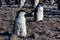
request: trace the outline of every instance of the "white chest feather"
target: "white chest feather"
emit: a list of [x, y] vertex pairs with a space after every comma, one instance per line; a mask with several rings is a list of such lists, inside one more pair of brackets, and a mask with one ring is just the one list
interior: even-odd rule
[[21, 12], [17, 18], [16, 17], [16, 21], [17, 33], [18, 36], [26, 36], [27, 32], [26, 31], [26, 20], [24, 16], [25, 14], [25, 12]]

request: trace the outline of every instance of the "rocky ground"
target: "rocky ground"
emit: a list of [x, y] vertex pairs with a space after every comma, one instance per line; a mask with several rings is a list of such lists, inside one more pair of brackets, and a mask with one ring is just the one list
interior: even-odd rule
[[[7, 7], [5, 8], [3, 7], [3, 8], [0, 8], [0, 40], [60, 40], [60, 18], [57, 17], [57, 18], [54, 17], [53, 18], [50, 16], [50, 18], [48, 17], [49, 15], [46, 16], [46, 17], [44, 17], [44, 20], [38, 22], [33, 22], [33, 21], [27, 22], [27, 31], [28, 33], [26, 38], [23, 37], [23, 38], [19, 37], [17, 35], [13, 34], [14, 22], [15, 21], [15, 18], [17, 16], [17, 12], [18, 12], [19, 8], [7, 8]], [[30, 19], [34, 19], [32, 17], [29, 17]], [[45, 15], [44, 16], [45, 16]], [[27, 19], [28, 19], [28, 18]]]

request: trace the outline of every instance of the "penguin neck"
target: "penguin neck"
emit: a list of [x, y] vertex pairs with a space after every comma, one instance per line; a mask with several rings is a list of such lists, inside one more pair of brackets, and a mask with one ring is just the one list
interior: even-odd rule
[[25, 13], [26, 12], [21, 12], [20, 14], [19, 12], [19, 17], [24, 17]]

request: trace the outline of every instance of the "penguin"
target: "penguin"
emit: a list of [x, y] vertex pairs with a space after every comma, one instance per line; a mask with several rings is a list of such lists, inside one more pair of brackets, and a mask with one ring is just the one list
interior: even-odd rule
[[35, 0], [34, 8], [38, 5], [39, 1], [40, 0]]
[[24, 12], [19, 12], [18, 15], [15, 20], [15, 28], [14, 32], [16, 35], [26, 37], [27, 33], [26, 26], [26, 19], [24, 15], [27, 13]]
[[41, 20], [43, 20], [43, 8], [44, 4], [40, 3], [36, 6], [36, 7], [34, 11], [34, 17], [35, 17], [34, 21], [39, 22]]
[[24, 5], [26, 1], [27, 0], [15, 0], [15, 2], [18, 6], [18, 7], [22, 8]]

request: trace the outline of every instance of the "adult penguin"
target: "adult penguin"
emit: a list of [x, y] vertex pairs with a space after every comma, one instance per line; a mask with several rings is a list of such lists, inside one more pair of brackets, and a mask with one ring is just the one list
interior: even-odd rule
[[18, 7], [22, 8], [24, 5], [26, 1], [27, 0], [15, 0], [15, 2], [18, 6]]
[[25, 14], [27, 14], [23, 11], [19, 12], [21, 11], [19, 11], [15, 20], [14, 30], [14, 34], [16, 34], [18, 36], [22, 37], [26, 37], [27, 35], [26, 25], [26, 21]]

